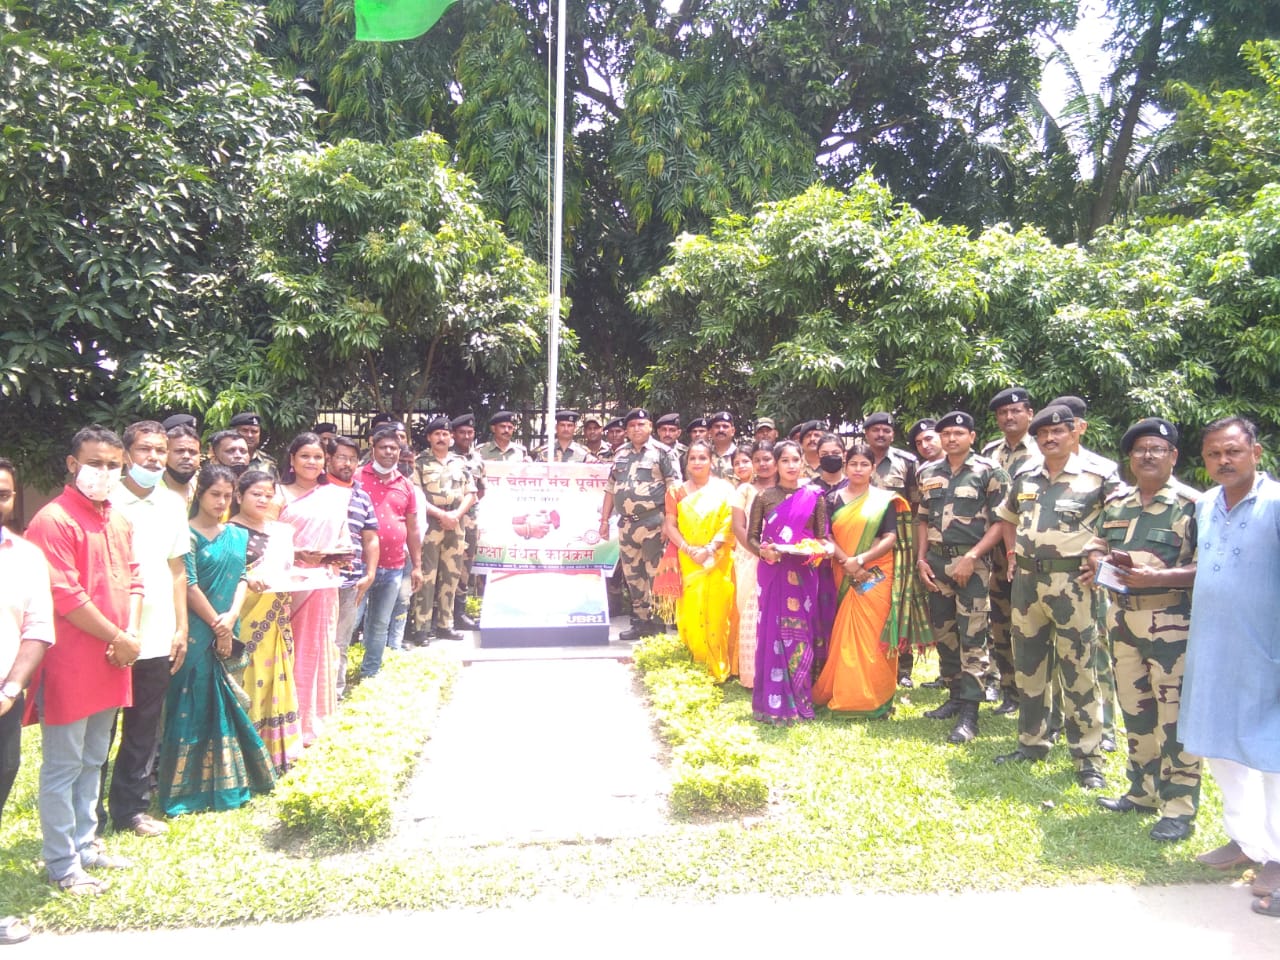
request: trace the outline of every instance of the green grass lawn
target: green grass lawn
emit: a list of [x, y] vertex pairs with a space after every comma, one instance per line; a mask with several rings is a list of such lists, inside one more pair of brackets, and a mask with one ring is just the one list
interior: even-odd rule
[[[941, 701], [941, 691], [914, 690], [891, 720], [856, 722], [827, 719], [787, 728], [757, 727], [774, 795], [766, 812], [745, 818], [672, 823], [658, 836], [604, 843], [497, 845], [433, 849], [399, 835], [370, 848], [322, 855], [280, 829], [273, 796], [261, 797], [237, 812], [178, 817], [164, 838], [111, 837], [111, 850], [137, 859], [138, 869], [116, 873], [111, 891], [95, 899], [56, 895], [43, 880], [36, 801], [39, 731], [28, 729], [23, 743], [26, 761], [0, 828], [0, 913], [30, 917], [37, 926], [65, 930], [226, 924], [383, 909], [489, 905], [533, 896], [682, 897], [748, 892], [792, 894], [856, 891], [978, 890], [1099, 881], [1140, 885], [1215, 880], [1222, 876], [1193, 862], [1193, 853], [1221, 844], [1219, 795], [1207, 780], [1197, 834], [1186, 844], [1157, 844], [1145, 836], [1154, 819], [1101, 812], [1091, 794], [1075, 786], [1070, 759], [1060, 745], [1046, 764], [996, 767], [990, 758], [1014, 748], [1014, 721], [981, 713], [981, 737], [966, 748], [944, 744], [950, 723], [921, 719], [921, 713]], [[749, 717], [749, 693], [730, 681], [722, 710]], [[1109, 795], [1124, 791], [1123, 760], [1117, 753], [1108, 762]], [[931, 662], [917, 667], [917, 681], [937, 672]]]

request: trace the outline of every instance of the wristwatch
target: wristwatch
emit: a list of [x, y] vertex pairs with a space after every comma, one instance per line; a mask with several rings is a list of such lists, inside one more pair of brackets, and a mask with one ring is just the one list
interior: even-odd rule
[[23, 691], [22, 685], [15, 681], [7, 681], [0, 688], [0, 695], [12, 701], [16, 699]]

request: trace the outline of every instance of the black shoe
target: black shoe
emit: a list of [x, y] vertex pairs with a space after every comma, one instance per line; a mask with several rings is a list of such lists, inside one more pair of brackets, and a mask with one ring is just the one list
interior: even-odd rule
[[1102, 736], [1100, 743], [1100, 749], [1102, 752], [1111, 753], [1115, 752], [1118, 747], [1114, 738], [1110, 736]]
[[1127, 813], [1135, 811], [1151, 812], [1151, 808], [1136, 803], [1127, 795], [1116, 798], [1100, 797], [1095, 801], [1100, 808], [1114, 813]]
[[1025, 750], [1021, 746], [1017, 749], [1010, 753], [999, 755], [993, 758], [993, 762], [998, 765], [1010, 763], [1035, 763], [1040, 762], [1043, 758]]
[[997, 682], [988, 682], [985, 687], [985, 702], [990, 703], [996, 703], [1001, 699], [999, 686]]
[[1088, 769], [1076, 772], [1076, 778], [1077, 782], [1082, 789], [1089, 790], [1100, 790], [1106, 788], [1106, 782], [1102, 774], [1095, 770]]
[[1046, 740], [1051, 744], [1057, 743], [1061, 734], [1061, 728], [1050, 728], [1046, 734]]
[[910, 689], [914, 687], [914, 682], [910, 676], [903, 676], [898, 678], [898, 686], [905, 689]]
[[1174, 842], [1183, 840], [1189, 837], [1193, 831], [1193, 823], [1177, 818], [1161, 817], [1152, 828], [1148, 836], [1157, 841]]
[[455, 604], [453, 621], [456, 628], [468, 631], [474, 631], [479, 629], [478, 623], [467, 615], [465, 611], [465, 604]]
[[939, 720], [949, 719], [958, 715], [961, 711], [962, 701], [951, 698], [946, 701], [940, 706], [923, 714], [924, 718]]
[[1016, 695], [1006, 693], [1003, 699], [997, 707], [993, 708], [992, 713], [995, 715], [1013, 715], [1018, 713], [1019, 707], [1019, 701]]
[[920, 687], [927, 689], [941, 689], [946, 686], [940, 677], [933, 680], [922, 683]]
[[437, 640], [458, 641], [462, 641], [466, 639], [463, 635], [455, 630], [438, 627], [436, 627], [433, 633], [433, 639]]
[[947, 739], [948, 743], [957, 744], [969, 743], [978, 735], [978, 703], [973, 701], [960, 701], [960, 707], [958, 717]]
[[428, 646], [433, 636], [426, 631], [415, 630], [406, 633], [403, 639], [403, 646], [408, 647], [416, 646], [421, 647]]
[[629, 629], [620, 633], [619, 640], [623, 642], [634, 642], [639, 640], [648, 635], [652, 632], [649, 621], [632, 618], [632, 623]]

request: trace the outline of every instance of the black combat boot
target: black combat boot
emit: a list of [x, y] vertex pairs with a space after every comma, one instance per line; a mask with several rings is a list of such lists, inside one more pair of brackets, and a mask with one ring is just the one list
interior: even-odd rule
[[938, 707], [923, 714], [924, 718], [939, 720], [951, 719], [959, 714], [962, 702], [956, 698], [954, 683], [950, 688], [948, 700]]
[[455, 627], [463, 630], [472, 631], [479, 629], [478, 623], [467, 615], [466, 610], [466, 596], [460, 596], [455, 599], [453, 620]]
[[957, 719], [947, 739], [949, 743], [958, 744], [968, 743], [978, 735], [978, 703], [973, 701], [954, 701], [959, 703], [959, 710]]
[[629, 629], [619, 634], [619, 640], [623, 642], [635, 642], [654, 632], [651, 621], [637, 618], [633, 616], [631, 620], [631, 625]]

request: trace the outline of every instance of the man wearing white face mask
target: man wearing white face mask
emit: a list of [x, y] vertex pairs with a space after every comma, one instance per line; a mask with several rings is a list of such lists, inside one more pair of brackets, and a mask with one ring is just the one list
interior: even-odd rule
[[187, 578], [183, 559], [191, 547], [184, 500], [162, 483], [167, 459], [167, 435], [162, 425], [152, 420], [132, 424], [124, 431], [125, 472], [111, 499], [112, 506], [132, 523], [134, 552], [144, 583], [138, 658], [131, 668], [133, 704], [122, 711], [122, 722], [112, 726], [112, 740], [119, 725], [120, 743], [107, 795], [108, 763], [103, 763], [101, 791], [97, 814], [99, 834], [105, 832], [108, 806], [113, 827], [147, 837], [167, 832], [166, 825], [150, 816], [152, 760], [156, 753], [161, 715], [170, 677], [182, 666], [187, 646]]
[[105, 883], [85, 871], [133, 866], [129, 861], [108, 854], [95, 836], [101, 767], [107, 757], [111, 728], [117, 709], [132, 704], [131, 667], [138, 655], [143, 593], [143, 580], [133, 553], [131, 523], [108, 502], [124, 467], [123, 443], [111, 430], [95, 425], [78, 431], [65, 465], [75, 480], [31, 519], [27, 538], [42, 550], [48, 562], [54, 609], [55, 644], [48, 651], [34, 679], [27, 719], [41, 719], [43, 761], [40, 774], [39, 801], [44, 860], [51, 884], [72, 894], [91, 895], [104, 891]]

